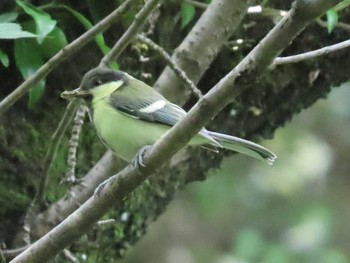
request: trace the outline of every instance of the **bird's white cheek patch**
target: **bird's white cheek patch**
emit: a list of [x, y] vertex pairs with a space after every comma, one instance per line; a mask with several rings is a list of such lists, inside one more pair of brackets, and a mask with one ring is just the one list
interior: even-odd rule
[[157, 111], [163, 108], [167, 103], [166, 101], [160, 100], [161, 101], [157, 101], [144, 108], [140, 109], [140, 112], [147, 113], [152, 113]]

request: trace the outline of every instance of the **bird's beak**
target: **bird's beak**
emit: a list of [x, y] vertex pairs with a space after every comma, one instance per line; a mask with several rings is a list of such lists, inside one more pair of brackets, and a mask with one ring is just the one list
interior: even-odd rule
[[82, 89], [83, 88], [79, 87], [77, 89], [70, 91], [65, 91], [61, 93], [61, 97], [65, 99], [68, 99], [74, 97], [87, 97], [91, 93], [87, 91]]

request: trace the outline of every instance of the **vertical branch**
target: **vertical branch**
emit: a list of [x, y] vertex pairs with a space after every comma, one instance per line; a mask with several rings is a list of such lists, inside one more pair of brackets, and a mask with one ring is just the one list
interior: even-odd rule
[[73, 127], [72, 128], [71, 137], [68, 144], [69, 146], [68, 156], [67, 161], [67, 169], [66, 174], [65, 181], [69, 183], [75, 184], [77, 181], [75, 174], [76, 162], [76, 158], [77, 148], [79, 144], [80, 133], [81, 131], [82, 126], [84, 123], [84, 118], [86, 114], [87, 108], [84, 104], [80, 104], [78, 109], [77, 110], [75, 115]]
[[125, 33], [118, 41], [110, 51], [101, 61], [99, 66], [103, 67], [107, 67], [117, 59], [122, 52], [140, 30], [143, 25], [148, 17], [156, 7], [161, 0], [148, 0], [145, 5], [135, 17], [134, 21]]

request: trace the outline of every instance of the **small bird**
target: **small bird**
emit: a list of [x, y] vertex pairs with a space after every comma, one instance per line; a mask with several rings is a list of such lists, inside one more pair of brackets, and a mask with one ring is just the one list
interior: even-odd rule
[[[79, 88], [72, 91], [65, 91], [61, 97], [81, 97], [91, 102], [91, 111], [92, 121], [96, 129], [99, 136], [106, 146], [113, 150], [116, 155], [128, 162], [132, 161], [142, 148], [153, 144], [174, 125], [186, 115], [186, 111], [177, 105], [170, 102], [154, 89], [152, 87], [122, 71], [116, 71], [109, 68], [100, 67], [91, 70], [85, 75]], [[267, 149], [253, 142], [236, 137], [207, 130], [203, 127], [200, 132], [190, 140], [189, 145], [200, 145], [206, 148], [213, 149], [224, 148], [257, 158], [271, 164], [276, 160], [276, 155]], [[142, 159], [138, 159], [137, 164], [142, 164]]]

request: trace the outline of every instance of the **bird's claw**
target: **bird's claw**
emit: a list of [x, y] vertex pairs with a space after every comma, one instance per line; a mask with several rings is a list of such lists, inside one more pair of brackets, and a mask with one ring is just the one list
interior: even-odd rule
[[140, 148], [132, 161], [133, 166], [137, 168], [140, 168], [145, 167], [144, 161], [143, 158], [145, 154], [151, 147], [151, 145], [146, 145], [141, 148]]
[[104, 188], [110, 181], [113, 177], [111, 177], [109, 178], [103, 182], [95, 189], [94, 193], [94, 197], [99, 197], [101, 193]]
[[[139, 149], [139, 150], [132, 161], [132, 165], [137, 168], [141, 168], [146, 166], [145, 165], [143, 159], [144, 155], [151, 147], [151, 145], [146, 145]], [[113, 177], [110, 177], [110, 178], [106, 180], [97, 187], [94, 192], [94, 197], [99, 197], [104, 187], [110, 182]]]

